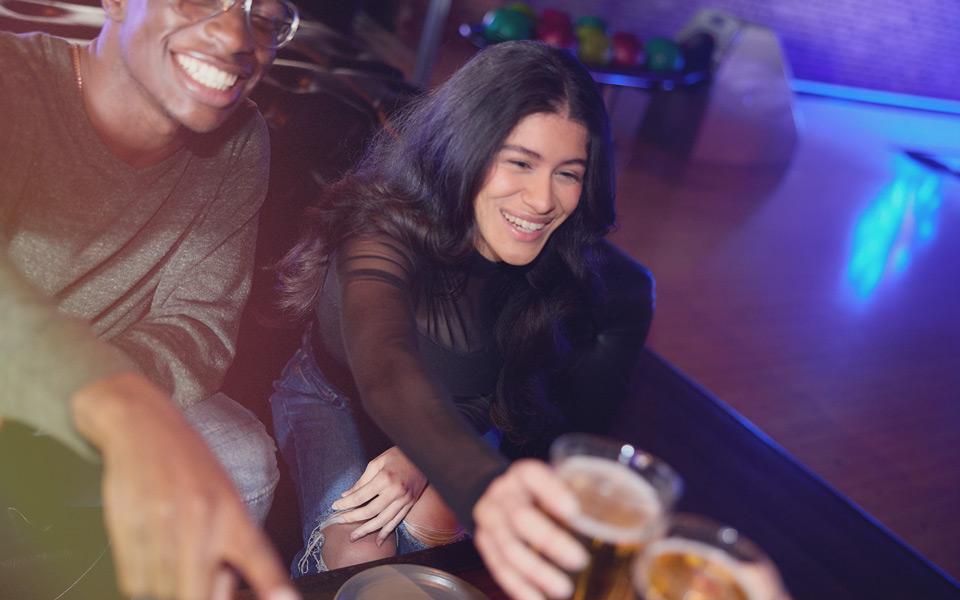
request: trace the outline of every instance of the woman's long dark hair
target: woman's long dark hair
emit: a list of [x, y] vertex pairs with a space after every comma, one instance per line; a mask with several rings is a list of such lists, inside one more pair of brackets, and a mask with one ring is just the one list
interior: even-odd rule
[[587, 164], [580, 201], [574, 213], [552, 234], [539, 256], [528, 266], [515, 268], [499, 295], [501, 310], [497, 325], [497, 339], [505, 362], [493, 408], [494, 422], [517, 440], [535, 434], [543, 409], [530, 384], [553, 361], [562, 345], [561, 331], [564, 322], [584, 306], [593, 288], [591, 259], [595, 245], [614, 224], [614, 178], [608, 120], [603, 101], [589, 73], [571, 54], [540, 43], [523, 41], [498, 44], [481, 51], [441, 86], [418, 100], [375, 139], [365, 158], [349, 176], [327, 189], [317, 207], [308, 212], [304, 238], [280, 261], [281, 308], [299, 317], [309, 316], [318, 299], [328, 258], [345, 240], [362, 233], [383, 232], [408, 246], [417, 258], [421, 282], [428, 282], [425, 293], [441, 293], [438, 274], [457, 270], [475, 249], [474, 201], [497, 154], [514, 127], [524, 118], [535, 113], [559, 113], [585, 126], [588, 132]]

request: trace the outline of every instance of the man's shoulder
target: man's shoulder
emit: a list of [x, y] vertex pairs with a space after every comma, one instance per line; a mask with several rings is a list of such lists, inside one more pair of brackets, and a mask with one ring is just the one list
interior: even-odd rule
[[49, 61], [52, 54], [58, 46], [67, 44], [66, 40], [40, 32], [34, 32], [17, 34], [0, 30], [0, 62], [4, 67], [4, 73], [15, 72], [24, 68]]
[[0, 31], [0, 60], [5, 62], [9, 61], [11, 62], [28, 54], [31, 46], [37, 46], [37, 33], [25, 34], [18, 34], [6, 31]]
[[[49, 94], [63, 68], [62, 62], [69, 60], [66, 40], [42, 33], [37, 32], [22, 34], [15, 34], [8, 32], [0, 32], [0, 94], [10, 102], [18, 98], [37, 98], [41, 95]], [[22, 108], [29, 112], [41, 108], [37, 102], [22, 103]]]
[[243, 125], [240, 128], [242, 138], [255, 149], [258, 153], [269, 152], [269, 146], [270, 142], [267, 124], [255, 103], [246, 98], [237, 111], [237, 116]]

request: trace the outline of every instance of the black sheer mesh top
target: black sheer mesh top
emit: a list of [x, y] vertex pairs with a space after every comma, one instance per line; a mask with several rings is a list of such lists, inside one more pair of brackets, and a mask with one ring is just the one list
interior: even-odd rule
[[490, 301], [502, 269], [476, 254], [460, 273], [438, 275], [440, 279], [427, 286], [415, 257], [405, 246], [386, 236], [354, 238], [343, 245], [330, 262], [317, 306], [314, 348], [321, 371], [337, 387], [361, 401], [365, 412], [424, 472], [466, 526], [472, 525], [469, 511], [488, 483], [505, 468], [505, 461], [479, 437], [491, 427], [489, 409], [503, 362], [494, 339], [495, 308]]

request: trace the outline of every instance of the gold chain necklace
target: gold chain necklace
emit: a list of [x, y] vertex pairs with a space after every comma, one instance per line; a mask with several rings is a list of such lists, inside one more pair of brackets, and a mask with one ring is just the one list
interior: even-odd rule
[[81, 70], [81, 66], [80, 47], [75, 44], [70, 44], [71, 52], [77, 88], [82, 96], [83, 90], [83, 80]]

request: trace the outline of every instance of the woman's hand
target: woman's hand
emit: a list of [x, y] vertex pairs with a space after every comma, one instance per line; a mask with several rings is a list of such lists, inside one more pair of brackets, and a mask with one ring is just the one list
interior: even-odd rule
[[337, 511], [349, 511], [338, 516], [339, 523], [365, 522], [351, 533], [351, 541], [355, 541], [375, 531], [380, 530], [376, 541], [379, 546], [405, 517], [421, 495], [427, 484], [427, 478], [406, 456], [398, 447], [394, 446], [372, 460], [358, 481], [331, 506]]
[[586, 551], [574, 538], [555, 523], [545, 512], [560, 520], [569, 520], [579, 510], [576, 498], [546, 464], [532, 460], [516, 461], [504, 474], [494, 480], [474, 507], [475, 543], [486, 565], [497, 583], [515, 600], [538, 600], [569, 597], [573, 591], [571, 579], [563, 571], [574, 572], [586, 566], [588, 558]]

